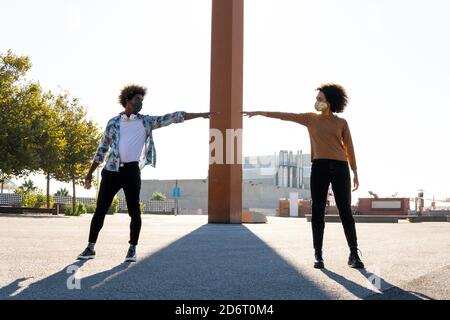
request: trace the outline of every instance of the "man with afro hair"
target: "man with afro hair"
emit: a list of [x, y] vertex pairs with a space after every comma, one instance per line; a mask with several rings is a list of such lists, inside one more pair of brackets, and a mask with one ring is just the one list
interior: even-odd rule
[[85, 179], [85, 188], [90, 189], [92, 182], [92, 174], [100, 163], [107, 161], [101, 173], [102, 177], [98, 194], [96, 208], [91, 223], [88, 244], [85, 250], [77, 258], [81, 260], [87, 260], [96, 257], [94, 247], [104, 222], [105, 216], [115, 196], [120, 189], [124, 190], [128, 212], [131, 218], [129, 248], [125, 258], [125, 262], [136, 262], [136, 252], [141, 226], [140, 196], [141, 180], [141, 169], [149, 164], [155, 168], [156, 162], [156, 152], [153, 141], [152, 131], [159, 128], [197, 118], [209, 118], [213, 113], [209, 112], [203, 113], [188, 113], [184, 111], [179, 111], [161, 116], [144, 115], [140, 113], [147, 90], [144, 86], [132, 84], [124, 87], [121, 91], [119, 97], [119, 102], [125, 110], [109, 120], [90, 169]]

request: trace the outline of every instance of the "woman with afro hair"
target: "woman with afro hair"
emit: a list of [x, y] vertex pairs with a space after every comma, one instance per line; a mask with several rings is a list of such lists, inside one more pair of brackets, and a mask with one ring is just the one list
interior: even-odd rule
[[312, 203], [312, 223], [313, 242], [315, 253], [315, 260], [314, 267], [320, 269], [324, 268], [322, 251], [325, 223], [324, 218], [329, 186], [331, 184], [337, 206], [350, 252], [348, 265], [353, 268], [364, 268], [364, 264], [359, 257], [358, 250], [356, 229], [351, 207], [351, 180], [349, 166], [353, 172], [354, 191], [358, 189], [359, 184], [355, 154], [349, 127], [346, 120], [335, 115], [343, 112], [348, 102], [348, 97], [344, 88], [337, 84], [329, 83], [317, 88], [318, 93], [316, 97], [315, 108], [318, 113], [293, 113], [257, 111], [253, 112], [242, 112], [246, 116], [262, 116], [295, 122], [307, 127], [310, 137], [312, 166], [310, 179]]

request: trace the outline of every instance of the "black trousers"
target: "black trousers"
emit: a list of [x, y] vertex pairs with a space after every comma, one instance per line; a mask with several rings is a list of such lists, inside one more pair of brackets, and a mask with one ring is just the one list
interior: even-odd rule
[[350, 248], [357, 248], [357, 237], [355, 223], [351, 209], [351, 183], [349, 167], [347, 161], [342, 161], [326, 159], [313, 160], [310, 182], [311, 186], [312, 206], [312, 227], [314, 250], [322, 250], [325, 224], [324, 218], [329, 186], [331, 184], [339, 214], [344, 230], [347, 242]]
[[96, 209], [91, 222], [89, 238], [89, 243], [96, 243], [100, 231], [103, 226], [105, 216], [112, 203], [114, 197], [121, 188], [123, 188], [127, 203], [128, 213], [131, 217], [130, 230], [130, 238], [129, 243], [137, 246], [142, 222], [141, 221], [140, 202], [139, 198], [141, 186], [141, 174], [138, 162], [130, 162], [121, 167], [118, 172], [109, 171], [104, 168], [101, 173], [102, 178], [98, 195]]

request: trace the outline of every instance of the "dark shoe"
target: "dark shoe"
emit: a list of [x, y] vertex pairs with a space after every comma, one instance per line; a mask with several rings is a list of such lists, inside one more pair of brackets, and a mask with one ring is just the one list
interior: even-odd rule
[[87, 260], [95, 258], [95, 254], [96, 254], [94, 250], [88, 247], [79, 255], [77, 259], [80, 260]]
[[360, 250], [351, 250], [351, 252], [348, 260], [348, 264], [351, 268], [362, 269], [364, 268], [364, 264], [359, 257], [358, 252]]
[[318, 269], [322, 269], [324, 268], [324, 264], [321, 252], [317, 252], [316, 251], [315, 256], [314, 268]]
[[126, 262], [136, 262], [136, 249], [131, 247], [130, 247], [126, 256], [125, 261]]

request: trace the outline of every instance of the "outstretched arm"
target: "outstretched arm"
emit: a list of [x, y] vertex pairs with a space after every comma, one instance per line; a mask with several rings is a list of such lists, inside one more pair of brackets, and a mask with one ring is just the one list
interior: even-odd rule
[[182, 111], [177, 111], [179, 112], [170, 113], [163, 116], [148, 116], [151, 128], [155, 129], [167, 126], [174, 123], [180, 123], [186, 120], [191, 120], [197, 118], [210, 118], [210, 116], [218, 114], [217, 112], [197, 113], [189, 113]]
[[273, 112], [260, 111], [250, 112], [245, 111], [241, 113], [245, 116], [250, 116], [248, 117], [257, 116], [264, 116], [266, 117], [278, 119], [286, 121], [291, 121], [302, 124], [303, 125], [308, 125], [309, 119], [309, 114], [305, 113], [298, 113], [300, 114], [295, 113]]
[[146, 116], [147, 121], [149, 121], [151, 129], [156, 129], [164, 127], [174, 123], [179, 123], [184, 122], [186, 114], [186, 112], [182, 111], [176, 111], [178, 112], [171, 113], [161, 116]]
[[185, 118], [185, 120], [190, 120], [198, 118], [212, 118], [210, 117], [219, 114], [218, 112], [206, 112], [204, 113], [186, 113]]

